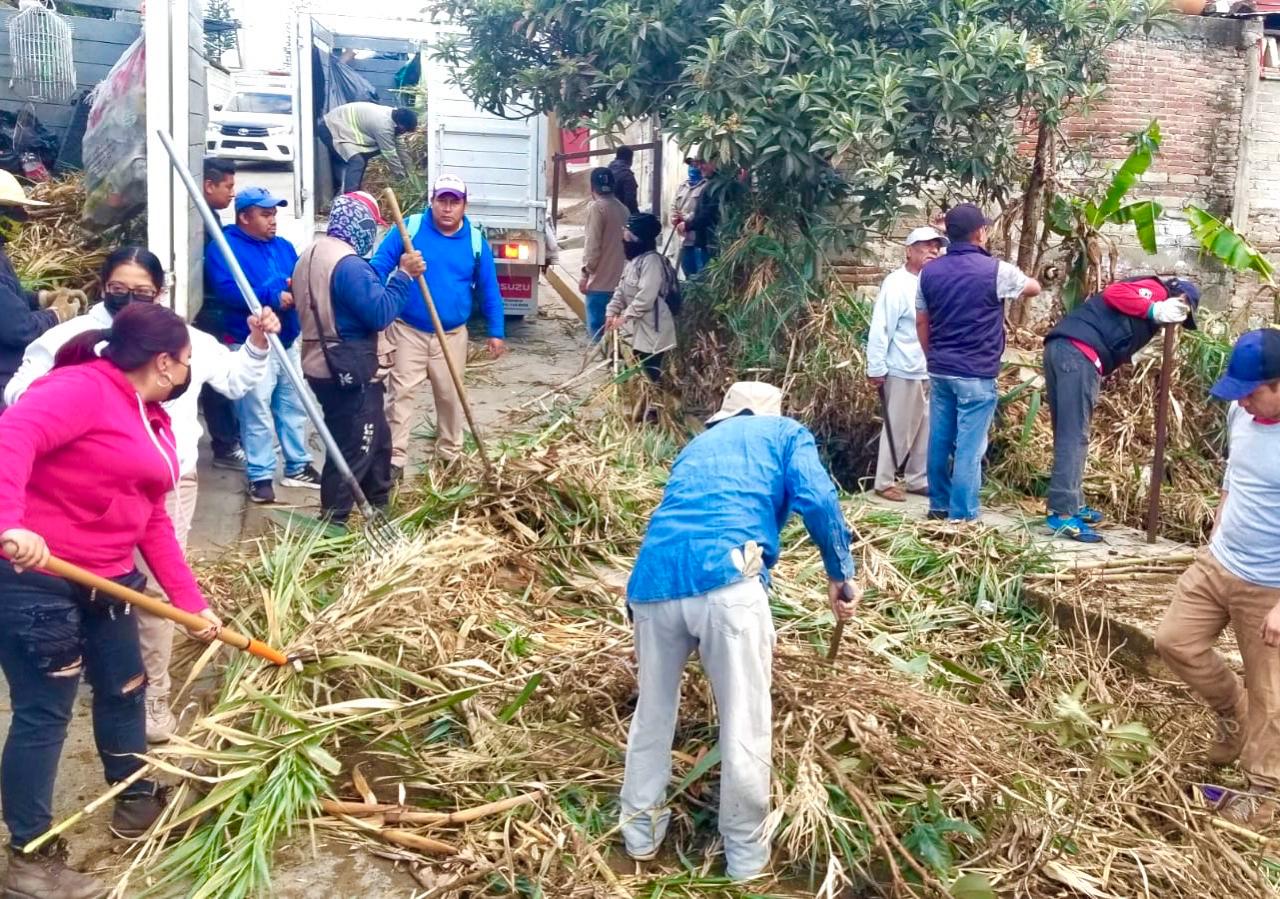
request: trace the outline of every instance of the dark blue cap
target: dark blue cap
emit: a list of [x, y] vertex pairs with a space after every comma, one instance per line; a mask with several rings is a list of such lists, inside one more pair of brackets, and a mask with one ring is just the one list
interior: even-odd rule
[[988, 226], [992, 223], [983, 212], [975, 205], [970, 203], [962, 203], [951, 208], [945, 215], [945, 228], [947, 237], [953, 242], [964, 241], [984, 226]]
[[237, 213], [249, 207], [273, 208], [287, 206], [287, 200], [275, 197], [267, 189], [259, 187], [250, 187], [237, 192], [235, 199], [235, 209]]
[[1197, 330], [1198, 327], [1193, 313], [1198, 307], [1201, 297], [1199, 287], [1189, 280], [1175, 278], [1168, 280], [1165, 284], [1170, 296], [1180, 296], [1184, 298], [1193, 311], [1183, 323], [1183, 327], [1189, 330]]
[[1227, 372], [1210, 390], [1213, 397], [1226, 401], [1237, 401], [1246, 397], [1259, 387], [1273, 381], [1280, 380], [1280, 329], [1264, 328], [1245, 333], [1236, 342], [1232, 350]]

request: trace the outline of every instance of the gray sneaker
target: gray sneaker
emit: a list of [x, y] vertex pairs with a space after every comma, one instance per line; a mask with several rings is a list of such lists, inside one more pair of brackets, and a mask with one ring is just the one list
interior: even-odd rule
[[155, 697], [146, 699], [145, 706], [145, 721], [146, 739], [148, 743], [167, 743], [177, 728], [177, 722], [169, 706], [168, 700], [163, 697]]
[[94, 878], [68, 866], [69, 848], [63, 839], [55, 839], [31, 853], [23, 853], [10, 846], [8, 871], [3, 890], [4, 899], [97, 899], [108, 895], [107, 887]]

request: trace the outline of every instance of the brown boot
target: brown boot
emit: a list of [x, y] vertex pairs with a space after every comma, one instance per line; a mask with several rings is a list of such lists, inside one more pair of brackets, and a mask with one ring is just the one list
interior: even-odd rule
[[1209, 763], [1217, 765], [1227, 765], [1237, 761], [1243, 748], [1245, 723], [1247, 711], [1247, 694], [1242, 691], [1241, 695], [1234, 709], [1228, 714], [1218, 713], [1217, 718], [1216, 734], [1207, 751], [1207, 759]]
[[65, 841], [57, 839], [30, 853], [23, 853], [10, 846], [8, 871], [3, 894], [6, 899], [96, 899], [107, 896], [108, 889], [97, 880], [66, 865], [69, 850]]
[[154, 793], [131, 796], [124, 796], [117, 800], [110, 823], [110, 831], [119, 838], [133, 840], [144, 836], [163, 812], [168, 804], [170, 793], [168, 787], [157, 787]]

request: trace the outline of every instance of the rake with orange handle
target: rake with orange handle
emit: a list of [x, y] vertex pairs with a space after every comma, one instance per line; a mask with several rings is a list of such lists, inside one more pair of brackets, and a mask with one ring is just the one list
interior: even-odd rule
[[[136, 591], [115, 582], [91, 573], [63, 560], [50, 556], [42, 570], [123, 601], [157, 616], [171, 620], [194, 632], [207, 630], [210, 625], [209, 621], [199, 616], [176, 608], [169, 604]], [[264, 659], [278, 666], [288, 665], [292, 660], [283, 653], [261, 642], [223, 626], [218, 631], [216, 638], [229, 645]]]

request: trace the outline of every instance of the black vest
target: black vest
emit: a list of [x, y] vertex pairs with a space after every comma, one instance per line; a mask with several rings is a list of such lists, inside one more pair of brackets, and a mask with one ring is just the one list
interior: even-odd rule
[[[1098, 355], [1103, 375], [1108, 375], [1120, 366], [1129, 362], [1134, 354], [1149, 343], [1158, 332], [1162, 324], [1152, 320], [1125, 315], [1109, 306], [1099, 294], [1094, 294], [1060, 321], [1046, 336], [1046, 342], [1058, 338], [1075, 339], [1091, 347]], [[1151, 280], [1163, 284], [1153, 277], [1130, 280]]]

